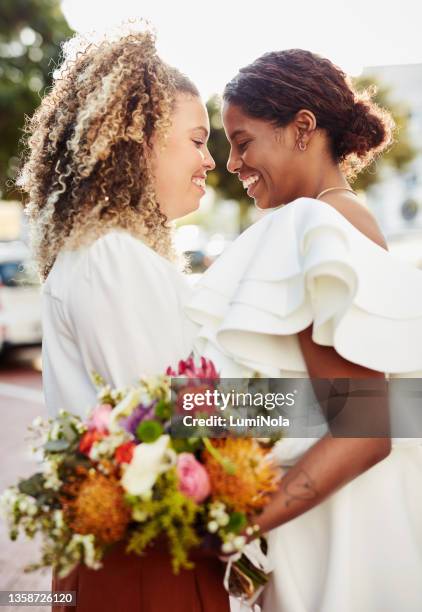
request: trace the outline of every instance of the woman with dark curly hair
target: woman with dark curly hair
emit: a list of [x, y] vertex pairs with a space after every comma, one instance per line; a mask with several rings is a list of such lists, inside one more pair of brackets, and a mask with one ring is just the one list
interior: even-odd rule
[[[393, 122], [388, 112], [375, 105], [369, 92], [357, 93], [346, 75], [329, 61], [307, 51], [295, 49], [265, 54], [241, 71], [224, 89], [223, 123], [231, 148], [227, 169], [237, 174], [258, 208], [268, 211], [263, 218], [246, 230], [203, 276], [187, 311], [200, 326], [197, 349], [212, 359], [224, 377], [252, 376], [255, 371], [265, 377], [326, 379], [312, 382], [309, 404], [321, 412], [302, 412], [307, 398], [299, 394], [295, 406], [283, 409], [294, 425], [309, 418], [308, 425], [275, 444], [274, 458], [286, 469], [278, 491], [262, 514], [254, 518], [263, 533], [269, 532], [269, 556], [275, 569], [260, 603], [264, 612], [415, 612], [420, 609], [422, 598], [422, 439], [391, 438], [385, 376], [419, 377], [422, 373], [422, 272], [390, 256], [376, 220], [347, 182], [392, 143]], [[370, 391], [379, 392], [379, 399], [370, 401]], [[347, 379], [333, 386], [332, 379]], [[357, 400], [350, 391], [358, 391]]]
[[[68, 54], [52, 88], [29, 123], [29, 154], [19, 181], [30, 197], [27, 209], [31, 224], [33, 245], [43, 285], [43, 383], [48, 412], [54, 417], [61, 408], [85, 416], [86, 410], [96, 403], [96, 390], [90, 377], [94, 370], [113, 386], [129, 386], [142, 375], [156, 375], [190, 354], [193, 327], [181, 311], [188, 289], [176, 265], [172, 242], [172, 220], [197, 209], [205, 190], [205, 178], [215, 164], [208, 150], [209, 122], [206, 110], [193, 83], [157, 56], [153, 35], [148, 31], [103, 39], [92, 45], [76, 38], [67, 44], [67, 51], [79, 46], [77, 54]], [[78, 612], [116, 612], [120, 610], [143, 612], [209, 612], [229, 610], [228, 596], [223, 586], [223, 564], [214, 556], [198, 549], [193, 555], [195, 569], [174, 575], [166, 548], [158, 544], [143, 557], [125, 553], [123, 543], [117, 543], [106, 557], [100, 571], [78, 565], [66, 579], [53, 575], [53, 591], [76, 590]]]

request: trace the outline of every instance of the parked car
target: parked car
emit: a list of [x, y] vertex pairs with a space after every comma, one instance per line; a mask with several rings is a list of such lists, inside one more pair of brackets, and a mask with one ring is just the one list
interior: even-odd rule
[[42, 338], [41, 317], [41, 288], [37, 275], [32, 271], [28, 247], [20, 241], [0, 242], [0, 351], [9, 346], [39, 344]]

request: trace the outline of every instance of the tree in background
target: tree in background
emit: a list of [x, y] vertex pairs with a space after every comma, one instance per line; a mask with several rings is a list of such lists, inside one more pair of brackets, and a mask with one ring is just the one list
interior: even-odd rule
[[0, 130], [1, 134], [0, 147], [0, 198], [15, 199], [19, 196], [13, 186], [13, 181], [19, 162], [20, 141], [26, 115], [31, 115], [40, 102], [40, 98], [47, 87], [51, 86], [52, 74], [59, 61], [61, 42], [73, 34], [62, 15], [59, 0], [1, 0], [0, 11]]
[[[408, 127], [409, 113], [404, 105], [392, 101], [389, 87], [377, 82], [375, 78], [365, 76], [355, 79], [354, 84], [360, 90], [375, 86], [377, 91], [373, 99], [381, 106], [391, 110], [397, 126], [396, 141], [389, 150], [380, 160], [373, 163], [359, 175], [352, 185], [358, 190], [364, 190], [381, 180], [382, 166], [389, 165], [400, 171], [404, 169], [414, 158], [417, 153], [411, 142]], [[221, 118], [220, 101], [218, 96], [214, 96], [208, 101], [207, 106], [210, 117], [211, 129], [211, 134], [209, 142], [209, 149], [216, 162], [216, 168], [209, 176], [209, 184], [216, 189], [224, 199], [234, 199], [238, 201], [240, 206], [240, 218], [241, 226], [247, 225], [247, 214], [252, 201], [247, 195], [236, 175], [228, 174], [226, 167], [229, 152], [229, 147], [222, 124]]]
[[354, 79], [354, 85], [359, 90], [364, 90], [375, 86], [376, 92], [373, 99], [380, 106], [390, 110], [396, 123], [396, 127], [395, 142], [379, 161], [376, 160], [361, 173], [357, 177], [353, 185], [356, 190], [364, 190], [380, 181], [382, 166], [387, 165], [392, 167], [399, 171], [405, 170], [406, 166], [415, 158], [417, 151], [411, 142], [409, 131], [409, 110], [404, 103], [393, 102], [391, 98], [391, 88], [385, 84], [378, 81], [375, 76], [369, 76], [365, 75]]

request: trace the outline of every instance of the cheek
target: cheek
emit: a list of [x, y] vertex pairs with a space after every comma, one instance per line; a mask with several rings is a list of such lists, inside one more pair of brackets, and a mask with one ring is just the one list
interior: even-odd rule
[[191, 179], [194, 174], [200, 170], [204, 160], [204, 156], [201, 150], [189, 145], [180, 148], [174, 157], [174, 165], [179, 181], [186, 180], [186, 178]]

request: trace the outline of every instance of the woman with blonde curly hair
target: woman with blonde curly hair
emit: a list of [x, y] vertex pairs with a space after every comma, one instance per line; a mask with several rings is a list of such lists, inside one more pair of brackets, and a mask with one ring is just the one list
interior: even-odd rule
[[[193, 328], [181, 311], [188, 290], [176, 266], [172, 242], [171, 221], [196, 209], [204, 192], [206, 173], [215, 166], [207, 147], [209, 124], [207, 113], [195, 86], [180, 72], [164, 63], [156, 54], [154, 37], [148, 30], [82, 46], [75, 55], [68, 55], [52, 88], [29, 123], [29, 154], [19, 182], [28, 194], [33, 247], [43, 284], [43, 384], [48, 411], [53, 417], [61, 408], [84, 416], [88, 408], [96, 403], [96, 391], [90, 377], [95, 370], [114, 386], [128, 386], [142, 374], [158, 374], [190, 353]], [[119, 610], [146, 612], [228, 611], [228, 597], [223, 587], [223, 567], [219, 559], [198, 550], [195, 569], [173, 575], [167, 552], [157, 544], [144, 558], [126, 554], [121, 542], [105, 557], [103, 569], [95, 571], [79, 565], [66, 579], [53, 575], [53, 590], [76, 590], [78, 612], [115, 612]], [[79, 38], [66, 45], [71, 50]]]

